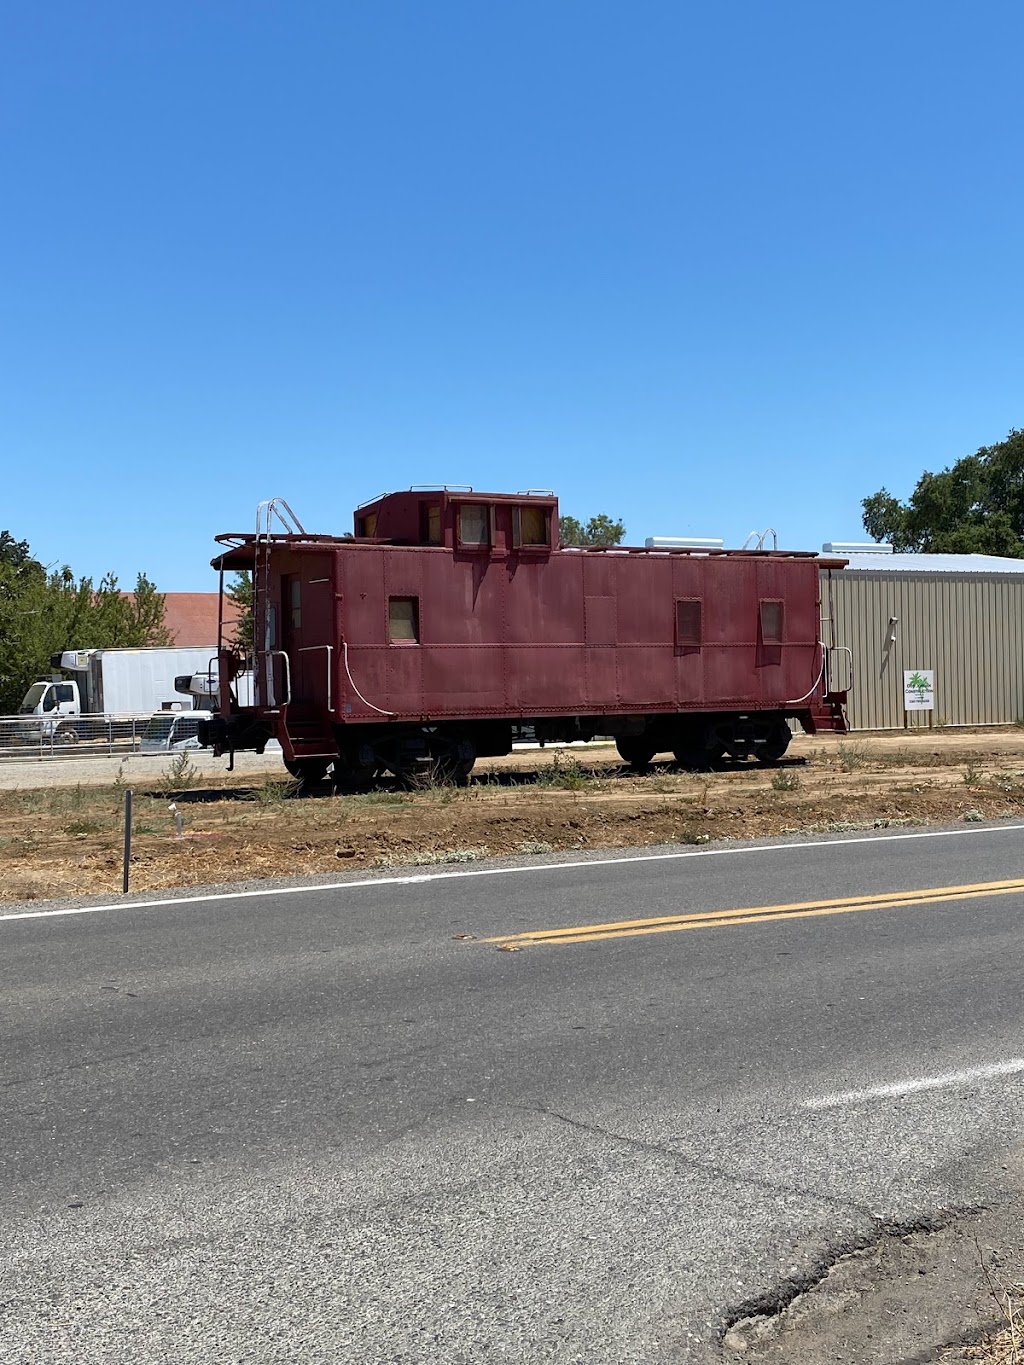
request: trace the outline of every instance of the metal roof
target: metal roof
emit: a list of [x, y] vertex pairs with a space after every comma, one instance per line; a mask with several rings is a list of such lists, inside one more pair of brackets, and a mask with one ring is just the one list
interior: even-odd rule
[[976, 574], [1024, 574], [1024, 559], [977, 554], [881, 553], [857, 552], [849, 555], [845, 572], [870, 571], [889, 573], [909, 572], [917, 573]]

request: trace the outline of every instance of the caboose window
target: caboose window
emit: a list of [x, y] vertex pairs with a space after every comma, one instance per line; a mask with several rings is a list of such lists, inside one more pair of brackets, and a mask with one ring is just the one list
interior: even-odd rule
[[467, 546], [486, 546], [489, 542], [489, 523], [488, 506], [479, 504], [464, 504], [459, 508], [458, 521], [458, 532], [459, 544]]
[[370, 513], [358, 519], [358, 526], [357, 533], [360, 537], [373, 538], [376, 536], [377, 523], [378, 520], [377, 513]]
[[677, 646], [700, 646], [702, 642], [702, 599], [676, 599], [676, 626]]
[[546, 509], [538, 506], [523, 506], [513, 508], [513, 544], [518, 547], [523, 546], [548, 546], [548, 526]]
[[782, 643], [783, 637], [783, 602], [779, 600], [761, 600], [760, 605], [760, 620], [761, 640], [765, 643]]
[[392, 642], [403, 643], [419, 643], [419, 618], [417, 597], [389, 597], [389, 637]]
[[421, 537], [424, 544], [431, 546], [439, 546], [443, 543], [441, 513], [441, 508], [439, 504], [427, 504], [422, 506], [422, 516]]

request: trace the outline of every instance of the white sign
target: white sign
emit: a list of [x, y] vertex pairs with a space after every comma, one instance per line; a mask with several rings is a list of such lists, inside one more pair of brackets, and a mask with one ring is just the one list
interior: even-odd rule
[[926, 711], [934, 709], [934, 670], [904, 671], [904, 710], [909, 711]]

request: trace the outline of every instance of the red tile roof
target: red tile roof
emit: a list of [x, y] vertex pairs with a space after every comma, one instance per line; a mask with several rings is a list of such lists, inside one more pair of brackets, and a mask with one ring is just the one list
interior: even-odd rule
[[[170, 592], [165, 594], [165, 624], [173, 644], [182, 647], [216, 646], [218, 622], [218, 593], [178, 593]], [[224, 632], [226, 640], [231, 640], [232, 627], [238, 616], [238, 609], [225, 595], [224, 608]]]

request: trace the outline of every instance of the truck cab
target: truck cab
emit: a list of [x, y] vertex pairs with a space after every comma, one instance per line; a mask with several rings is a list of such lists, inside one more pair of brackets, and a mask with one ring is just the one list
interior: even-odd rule
[[212, 713], [204, 708], [184, 711], [161, 710], [150, 717], [142, 736], [140, 747], [140, 753], [153, 753], [176, 752], [200, 748], [199, 731], [200, 722], [210, 720]]
[[70, 681], [41, 679], [32, 684], [27, 691], [19, 708], [19, 716], [33, 722], [33, 732], [36, 737], [73, 741], [79, 737], [71, 721], [81, 715], [81, 705], [79, 689], [76, 682]]

